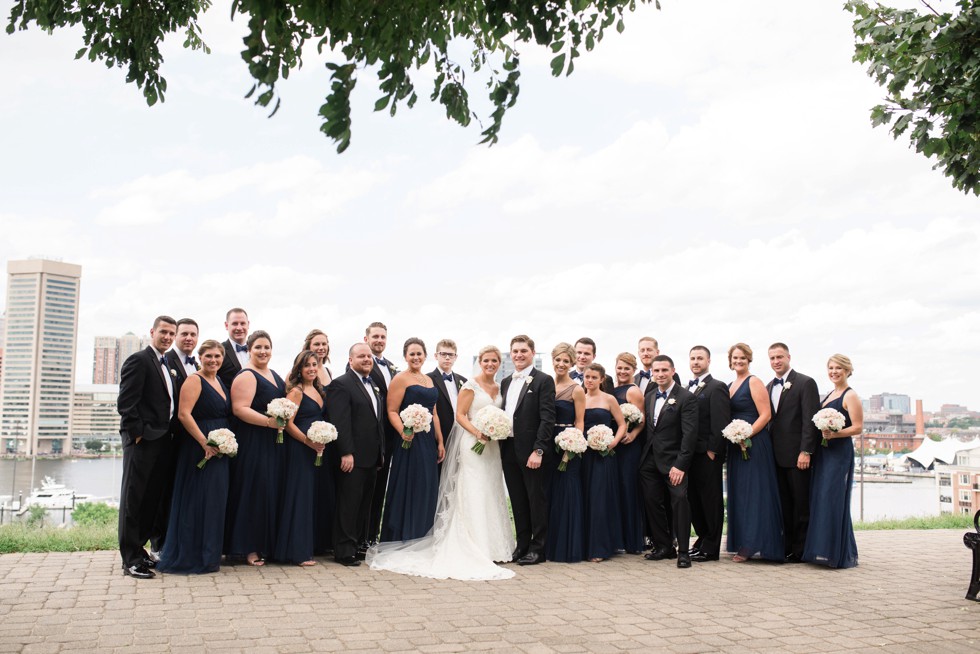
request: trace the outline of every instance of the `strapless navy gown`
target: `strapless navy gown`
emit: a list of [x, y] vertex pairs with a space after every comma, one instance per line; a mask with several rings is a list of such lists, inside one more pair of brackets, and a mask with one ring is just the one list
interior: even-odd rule
[[[851, 498], [854, 470], [854, 449], [852, 437], [828, 439], [828, 447], [818, 446], [812, 456], [812, 471], [810, 505], [811, 509], [809, 526], [802, 560], [835, 568], [850, 568], [858, 565], [858, 555], [851, 517]], [[834, 408], [845, 416], [845, 429], [853, 424], [843, 404], [843, 397], [851, 389], [847, 388], [840, 397], [826, 404], [824, 408]]]
[[[763, 429], [752, 438], [752, 446], [748, 451], [750, 460], [743, 460], [741, 448], [729, 442], [727, 455], [728, 475], [728, 519], [727, 550], [731, 552], [744, 551], [750, 556], [781, 562], [784, 557], [782, 517], [771, 439], [767, 429]], [[740, 419], [752, 424], [759, 418], [749, 387], [748, 377], [731, 398], [731, 420]]]
[[[586, 536], [585, 540], [586, 558], [608, 558], [624, 549], [621, 525], [620, 485], [616, 455], [603, 456], [591, 449], [587, 449], [582, 462], [585, 506], [585, 516]], [[586, 435], [590, 427], [602, 424], [615, 429], [610, 410], [599, 408], [585, 409], [584, 424]]]
[[[433, 525], [438, 495], [439, 476], [437, 460], [438, 452], [434, 421], [429, 431], [414, 434], [412, 446], [408, 449], [402, 447], [400, 438], [394, 449], [385, 500], [381, 534], [381, 542], [412, 540], [424, 536]], [[419, 385], [413, 385], [406, 388], [400, 411], [412, 404], [420, 404], [434, 414], [438, 391], [434, 386], [429, 388]]]
[[[279, 515], [278, 532], [274, 558], [278, 561], [297, 564], [312, 560], [314, 552], [315, 536], [314, 532], [315, 522], [314, 512], [315, 492], [315, 451], [286, 433], [284, 437], [287, 459]], [[293, 421], [295, 425], [304, 435], [314, 421], [323, 420], [323, 409], [311, 398], [304, 393]]]
[[[644, 548], [645, 516], [639, 481], [640, 458], [645, 440], [645, 429], [641, 429], [635, 440], [627, 444], [620, 443], [617, 447], [615, 459], [619, 469], [619, 479], [621, 498], [621, 519], [624, 547], [628, 553], [640, 553]], [[620, 405], [627, 403], [626, 396], [633, 383], [614, 388], [613, 393]]]
[[[203, 469], [198, 469], [197, 465], [205, 453], [196, 440], [185, 432], [181, 434], [183, 441], [178, 450], [173, 494], [166, 541], [157, 570], [169, 573], [194, 574], [216, 572], [220, 566], [224, 533], [225, 516], [229, 484], [229, 457], [211, 457]], [[231, 413], [230, 394], [222, 382], [218, 379], [224, 398], [203, 378], [201, 393], [191, 413], [197, 425], [205, 437], [215, 429], [228, 428]]]
[[[232, 472], [229, 491], [225, 550], [232, 556], [244, 556], [252, 552], [271, 557], [275, 551], [282, 476], [286, 449], [285, 444], [276, 444], [277, 429], [252, 425], [236, 419], [232, 427], [239, 444], [239, 451]], [[244, 368], [239, 374], [253, 374], [256, 380], [256, 390], [250, 407], [261, 415], [266, 415], [268, 403], [277, 398], [285, 397], [285, 382], [273, 371], [275, 385], [253, 370]]]
[[[584, 538], [585, 534], [582, 472], [582, 456], [577, 456], [568, 462], [566, 470], [562, 472], [555, 470], [551, 477], [551, 494], [549, 506], [549, 522], [545, 556], [548, 561], [559, 562], [578, 562], [584, 560]], [[556, 396], [555, 406], [556, 416], [554, 435], [556, 436], [566, 428], [574, 426], [575, 410], [571, 397], [575, 386], [569, 386]], [[556, 458], [560, 463], [563, 453], [559, 451]]]

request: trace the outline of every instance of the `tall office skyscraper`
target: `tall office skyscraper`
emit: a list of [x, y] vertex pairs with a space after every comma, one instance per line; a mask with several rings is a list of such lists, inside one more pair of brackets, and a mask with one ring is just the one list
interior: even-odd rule
[[96, 336], [95, 341], [93, 367], [93, 385], [119, 384], [119, 371], [120, 367], [117, 357], [119, 339], [109, 336]]
[[81, 267], [77, 265], [40, 259], [9, 261], [7, 267], [6, 334], [3, 371], [0, 377], [0, 442], [7, 452], [25, 454], [57, 454], [70, 452], [71, 427]]

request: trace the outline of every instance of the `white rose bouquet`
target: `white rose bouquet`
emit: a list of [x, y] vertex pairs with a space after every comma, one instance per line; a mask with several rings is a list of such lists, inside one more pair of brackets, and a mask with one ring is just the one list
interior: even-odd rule
[[643, 418], [642, 412], [634, 405], [628, 402], [620, 405], [620, 408], [629, 427], [634, 427], [642, 422]]
[[[408, 406], [399, 413], [399, 415], [403, 423], [403, 434], [406, 436], [412, 436], [418, 432], [428, 432], [430, 429], [432, 418], [430, 411], [420, 404], [413, 404]], [[403, 439], [402, 444], [402, 449], [410, 449], [412, 445], [412, 441]]]
[[748, 450], [752, 445], [751, 437], [752, 435], [752, 425], [745, 421], [737, 418], [722, 430], [722, 434], [726, 439], [740, 447], [742, 452], [742, 456], [745, 461], [749, 459]]
[[566, 471], [568, 462], [585, 452], [588, 446], [587, 442], [585, 437], [579, 429], [572, 427], [566, 428], [555, 437], [556, 448], [556, 452], [563, 452], [563, 457], [557, 469], [561, 472]]
[[[844, 428], [846, 421], [845, 416], [840, 412], [832, 408], [824, 408], [819, 411], [813, 416], [812, 420], [816, 427], [822, 432], [827, 431], [834, 432], [838, 432]], [[827, 438], [823, 438], [821, 444], [825, 448], [829, 445]]]
[[605, 425], [595, 425], [588, 430], [587, 435], [588, 447], [596, 451], [604, 457], [615, 454], [613, 450], [609, 449], [614, 439], [614, 433], [611, 428]]
[[[337, 440], [338, 434], [336, 427], [331, 423], [324, 421], [315, 421], [310, 426], [307, 432], [307, 438], [314, 443], [326, 445]], [[322, 464], [322, 452], [319, 452], [313, 465], [319, 468]]]
[[[488, 405], [479, 410], [474, 418], [473, 425], [488, 439], [494, 441], [503, 440], [510, 437], [513, 431], [512, 420], [505, 411], [494, 406]], [[486, 444], [478, 439], [471, 450], [481, 455], [484, 451]]]
[[298, 406], [287, 398], [277, 398], [268, 403], [266, 415], [276, 418], [278, 429], [276, 440], [277, 444], [283, 444], [283, 432], [284, 428], [288, 422], [296, 413]]
[[[238, 444], [233, 432], [226, 428], [219, 428], [209, 432], [207, 436], [207, 440], [206, 444], [211, 447], [215, 447], [219, 449], [218, 457], [226, 455], [233, 458], [237, 455], [238, 449]], [[196, 465], [200, 469], [204, 468], [209, 459], [205, 457]]]

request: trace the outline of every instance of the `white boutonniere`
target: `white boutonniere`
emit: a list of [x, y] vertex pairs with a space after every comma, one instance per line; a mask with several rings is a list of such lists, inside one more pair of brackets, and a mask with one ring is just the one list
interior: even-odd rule
[[372, 385], [373, 392], [377, 395], [380, 395], [380, 390], [378, 386], [374, 385]]
[[705, 382], [703, 381], [701, 381], [697, 384], [696, 389], [697, 390], [702, 390], [705, 386]]
[[529, 385], [532, 382], [532, 378], [529, 374], [526, 378], [524, 383]]
[[784, 383], [784, 390], [789, 390], [792, 386], [792, 382], [787, 381], [787, 382]]
[[169, 371], [172, 377], [175, 378], [176, 378], [177, 374], [175, 370], [171, 368]]
[[675, 398], [671, 398], [667, 400], [667, 404], [672, 406], [676, 404], [676, 400]]

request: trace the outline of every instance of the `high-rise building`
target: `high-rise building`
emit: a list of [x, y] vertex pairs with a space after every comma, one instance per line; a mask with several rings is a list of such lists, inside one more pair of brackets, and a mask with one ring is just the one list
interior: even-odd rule
[[6, 313], [5, 361], [0, 379], [0, 442], [7, 452], [25, 454], [59, 454], [69, 452], [70, 446], [81, 266], [43, 259], [32, 259], [21, 261], [8, 261], [8, 273]]
[[150, 343], [147, 339], [138, 337], [131, 332], [128, 332], [118, 339], [118, 346], [116, 358], [116, 370], [117, 378], [122, 365], [129, 356], [144, 349]]
[[97, 385], [112, 384], [118, 384], [120, 367], [118, 360], [118, 353], [119, 339], [111, 336], [96, 336], [95, 340], [92, 383]]
[[120, 422], [117, 406], [119, 389], [118, 385], [80, 385], [75, 389], [73, 402], [72, 429], [73, 446], [77, 449], [83, 449], [87, 441], [98, 440], [108, 444], [120, 442], [119, 426]]
[[870, 411], [876, 413], [911, 414], [911, 400], [908, 395], [891, 393], [886, 393], [888, 392], [870, 396]]

